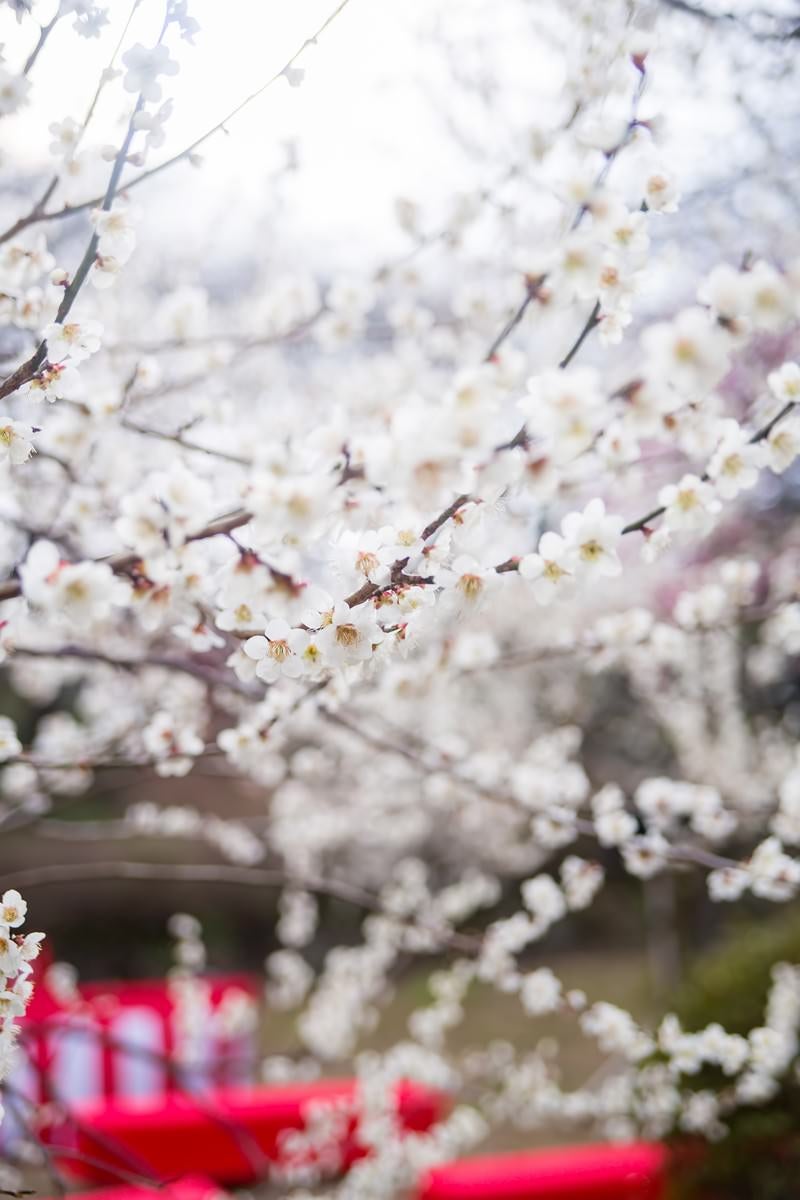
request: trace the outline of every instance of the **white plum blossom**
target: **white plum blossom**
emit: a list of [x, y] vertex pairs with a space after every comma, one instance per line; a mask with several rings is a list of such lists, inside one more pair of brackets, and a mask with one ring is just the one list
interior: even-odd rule
[[224, 631], [251, 632], [254, 628], [266, 626], [267, 620], [265, 613], [243, 601], [235, 606], [223, 609], [216, 615], [215, 622], [216, 626]]
[[550, 439], [556, 459], [565, 460], [573, 458], [589, 447], [601, 428], [607, 411], [607, 402], [601, 390], [598, 374], [590, 368], [571, 368], [565, 371], [553, 370], [531, 378], [527, 383], [528, 395], [518, 404], [526, 420], [540, 435]]
[[90, 628], [109, 619], [116, 608], [125, 604], [129, 597], [129, 586], [114, 574], [110, 566], [101, 562], [70, 562], [61, 558], [58, 548], [51, 542], [42, 540], [35, 542], [19, 569], [23, 595], [32, 605], [77, 628]]
[[17, 1034], [16, 1023], [25, 1013], [33, 992], [32, 964], [38, 955], [44, 935], [32, 932], [22, 933], [19, 928], [24, 924], [27, 913], [27, 903], [16, 889], [5, 889], [0, 900], [0, 1082], [4, 1082], [15, 1063], [13, 1052]]
[[582, 513], [574, 512], [564, 517], [561, 524], [562, 533], [569, 550], [571, 562], [575, 571], [588, 577], [612, 577], [620, 574], [622, 569], [617, 550], [623, 523], [619, 516], [607, 513], [602, 499], [596, 498], [589, 502]]
[[694, 592], [688, 591], [680, 593], [675, 605], [674, 616], [677, 624], [688, 630], [696, 630], [704, 628], [712, 628], [720, 623], [730, 611], [730, 598], [727, 591], [721, 584], [710, 583]]
[[682, 477], [678, 483], [665, 485], [658, 493], [658, 503], [666, 509], [664, 520], [669, 529], [677, 531], [697, 531], [704, 532], [710, 528], [716, 515], [721, 509], [714, 487], [697, 476], [687, 474]]
[[794, 301], [788, 280], [769, 263], [759, 260], [753, 264], [746, 274], [749, 297], [749, 314], [755, 328], [773, 332], [780, 330], [794, 313]]
[[523, 902], [534, 917], [548, 924], [561, 919], [567, 911], [567, 901], [565, 896], [554, 879], [546, 875], [540, 875], [523, 883], [521, 890]]
[[622, 340], [627, 326], [631, 324], [633, 317], [631, 313], [624, 308], [614, 312], [603, 310], [598, 317], [598, 338], [603, 346], [618, 345]]
[[570, 855], [563, 862], [560, 870], [562, 887], [566, 896], [568, 907], [572, 910], [580, 910], [589, 907], [604, 881], [604, 871], [598, 863], [590, 862], [575, 855]]
[[789, 360], [776, 370], [769, 373], [767, 377], [767, 383], [770, 390], [776, 399], [783, 403], [795, 403], [800, 401], [800, 364]]
[[89, 281], [97, 290], [104, 291], [114, 286], [123, 264], [119, 259], [110, 254], [98, 254], [89, 272]]
[[49, 127], [49, 131], [53, 139], [49, 147], [50, 153], [57, 157], [62, 157], [66, 159], [71, 159], [79, 143], [82, 131], [78, 123], [70, 116], [61, 121], [52, 123]]
[[[19, 971], [22, 961], [19, 947], [13, 939], [7, 926], [0, 924], [0, 974], [7, 976], [14, 976]], [[16, 1014], [21, 1015], [21, 1012]]]
[[204, 746], [203, 741], [193, 729], [180, 725], [168, 712], [162, 711], [155, 714], [150, 722], [142, 731], [142, 742], [146, 751], [155, 761], [155, 771], [162, 776], [183, 776], [191, 770], [195, 758], [202, 753]]
[[6, 416], [0, 416], [0, 462], [7, 460], [13, 465], [20, 465], [26, 462], [35, 450], [33, 438], [36, 431], [34, 427]]
[[169, 99], [155, 112], [144, 110], [137, 113], [133, 122], [135, 129], [146, 133], [145, 143], [148, 149], [156, 149], [162, 146], [166, 140], [166, 131], [164, 127], [172, 112], [172, 103]]
[[748, 890], [750, 880], [747, 871], [741, 868], [733, 867], [723, 867], [709, 873], [707, 881], [708, 888], [711, 898], [717, 901], [736, 901]]
[[77, 369], [68, 362], [63, 363], [48, 363], [34, 376], [26, 386], [26, 393], [29, 398], [36, 401], [45, 400], [51, 404], [59, 400], [80, 400], [84, 393], [84, 383]]
[[659, 170], [649, 175], [645, 184], [644, 195], [645, 201], [649, 210], [656, 213], [673, 213], [677, 211], [680, 198], [680, 193], [674, 179]]
[[4, 271], [8, 273], [16, 285], [26, 287], [36, 283], [55, 266], [55, 259], [49, 250], [45, 236], [42, 233], [25, 238], [11, 239], [0, 252], [0, 262]]
[[342, 574], [344, 584], [355, 590], [366, 581], [376, 584], [388, 582], [390, 565], [398, 558], [394, 530], [370, 530], [360, 531], [344, 530], [335, 541], [333, 547], [333, 562]]
[[282, 676], [295, 679], [304, 673], [304, 662], [301, 654], [297, 654], [293, 643], [298, 644], [298, 649], [305, 640], [304, 631], [292, 629], [284, 619], [274, 619], [267, 624], [263, 635], [252, 636], [244, 644], [243, 649], [245, 654], [257, 663], [256, 674], [266, 682], [272, 683]]
[[723, 263], [714, 267], [698, 288], [698, 299], [711, 308], [718, 319], [722, 321], [730, 332], [744, 333], [749, 331], [749, 292], [746, 274], [727, 263]]
[[594, 227], [604, 244], [625, 260], [640, 262], [646, 257], [650, 239], [647, 230], [647, 219], [644, 212], [628, 210], [623, 203], [611, 203], [603, 211], [594, 214]]
[[149, 48], [138, 42], [122, 55], [122, 61], [126, 69], [123, 79], [123, 85], [128, 92], [140, 93], [146, 102], [156, 102], [161, 99], [162, 91], [159, 76], [173, 76], [179, 72], [178, 64], [172, 59], [168, 48], [161, 43]]
[[117, 199], [108, 209], [103, 208], [92, 210], [91, 217], [97, 239], [98, 267], [101, 271], [109, 271], [114, 272], [130, 258], [136, 245], [136, 236], [130, 218], [128, 206]]
[[776, 837], [768, 837], [756, 847], [747, 866], [751, 881], [751, 891], [758, 897], [775, 901], [786, 900], [795, 896], [800, 888], [800, 861], [792, 858], [784, 853], [780, 840]]
[[[322, 626], [318, 632], [315, 643], [319, 647], [326, 662], [334, 666], [354, 665], [372, 659], [375, 646], [379, 645], [384, 636], [368, 603], [350, 608], [345, 601], [337, 601], [330, 612], [324, 616]], [[309, 652], [307, 648], [301, 654]]]
[[123, 496], [120, 506], [120, 514], [115, 523], [115, 528], [123, 544], [133, 548], [139, 553], [145, 555], [161, 551], [165, 547], [168, 518], [164, 508], [155, 497], [138, 493]]
[[90, 320], [79, 323], [69, 320], [63, 323], [48, 325], [43, 332], [43, 337], [46, 341], [48, 359], [50, 363], [62, 363], [66, 361], [77, 363], [84, 361], [99, 349], [101, 342], [102, 327], [99, 322]]
[[593, 237], [578, 231], [568, 236], [558, 249], [554, 265], [554, 270], [559, 287], [566, 295], [585, 300], [594, 300], [598, 294], [599, 286], [598, 282], [603, 263], [603, 249]]
[[98, 4], [93, 0], [62, 0], [61, 10], [63, 14], [74, 13], [73, 30], [85, 39], [99, 37], [105, 25], [109, 24], [108, 9]]
[[607, 1053], [620, 1053], [632, 1061], [639, 1061], [652, 1052], [653, 1044], [652, 1039], [639, 1029], [629, 1014], [619, 1007], [607, 1002], [597, 1002], [580, 1019], [580, 1025], [585, 1033], [596, 1039], [601, 1049]]
[[4, 892], [0, 901], [0, 919], [7, 927], [16, 929], [23, 924], [27, 913], [27, 904], [16, 889], [9, 889]]
[[597, 814], [594, 823], [599, 843], [604, 846], [617, 846], [624, 845], [637, 833], [638, 823], [635, 817], [623, 808], [619, 808]]
[[562, 987], [561, 982], [548, 967], [543, 967], [532, 972], [524, 977], [520, 987], [520, 999], [525, 1010], [530, 1016], [538, 1016], [557, 1011], [562, 1001]]
[[520, 561], [518, 568], [519, 573], [523, 579], [531, 581], [533, 594], [540, 604], [549, 604], [574, 577], [573, 547], [566, 539], [553, 532], [547, 532], [541, 536], [536, 554], [525, 555]]
[[764, 462], [775, 474], [781, 474], [790, 468], [800, 454], [800, 419], [796, 417], [786, 420], [773, 427], [766, 439], [762, 442]]
[[337, 312], [344, 312], [357, 315], [363, 315], [372, 309], [376, 300], [376, 292], [373, 284], [363, 278], [356, 276], [340, 276], [333, 282], [326, 295], [326, 302], [329, 308]]
[[752, 443], [746, 432], [735, 422], [725, 422], [719, 445], [709, 461], [707, 468], [708, 475], [714, 484], [719, 495], [726, 500], [732, 499], [741, 491], [754, 487], [758, 479], [759, 469], [764, 460], [764, 454], [761, 446]]
[[440, 568], [436, 573], [436, 583], [444, 588], [447, 601], [460, 610], [476, 610], [484, 605], [497, 582], [497, 576], [492, 568], [488, 568], [473, 557], [465, 554], [457, 556], [449, 566]]
[[691, 397], [697, 396], [715, 385], [728, 367], [728, 339], [721, 327], [714, 322], [706, 311], [700, 308], [689, 308], [681, 311], [673, 321], [651, 325], [642, 336], [642, 346], [648, 360], [648, 373], [668, 380], [677, 391]]
[[31, 85], [30, 81], [25, 75], [12, 73], [0, 60], [0, 116], [5, 116], [14, 113], [28, 102]]
[[318, 677], [324, 672], [326, 665], [325, 643], [321, 636], [322, 631], [317, 631], [301, 629], [293, 629], [289, 636], [289, 643], [294, 654], [302, 666], [302, 674], [306, 675], [313, 679]]
[[[22, 752], [23, 747], [17, 735], [16, 725], [9, 717], [0, 717], [0, 762], [6, 762]], [[11, 924], [10, 920], [6, 920], [5, 924]]]
[[621, 851], [626, 868], [630, 873], [647, 880], [662, 870], [668, 860], [669, 844], [660, 833], [653, 832], [632, 837], [622, 844]]

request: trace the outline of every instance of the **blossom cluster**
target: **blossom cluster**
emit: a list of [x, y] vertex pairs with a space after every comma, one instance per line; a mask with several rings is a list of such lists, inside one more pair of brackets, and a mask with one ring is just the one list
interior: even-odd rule
[[252, 1031], [258, 1020], [257, 1010], [250, 994], [238, 988], [230, 987], [214, 1002], [210, 983], [202, 977], [201, 971], [207, 960], [200, 922], [190, 914], [176, 913], [170, 918], [169, 931], [174, 940], [175, 965], [167, 976], [171, 1007], [174, 1062], [169, 1063], [180, 1086], [192, 1089], [202, 1086], [210, 1039], [231, 1039], [244, 1032]]
[[14, 1061], [17, 1020], [23, 1016], [33, 992], [33, 962], [39, 953], [45, 934], [33, 932], [25, 933], [19, 932], [27, 913], [27, 904], [18, 891], [8, 888], [0, 898], [0, 1081], [8, 1077]]
[[[480, 181], [437, 207], [416, 196], [392, 197], [396, 223], [378, 260], [349, 251], [346, 264], [283, 240], [250, 230], [240, 256], [233, 219], [198, 254], [165, 231], [155, 177], [215, 155], [215, 136], [274, 83], [288, 105], [305, 78], [310, 35], [282, 70], [185, 149], [169, 132], [180, 96], [179, 60], [199, 30], [185, 0], [169, 0], [160, 32], [123, 34], [82, 114], [51, 112], [29, 201], [0, 196], [0, 657], [17, 718], [0, 716], [0, 828], [36, 825], [59, 836], [58, 799], [80, 796], [121, 768], [155, 789], [120, 801], [122, 820], [97, 832], [154, 844], [160, 863], [172, 838], [214, 855], [203, 872], [276, 888], [275, 950], [265, 960], [267, 1004], [293, 1011], [304, 1058], [269, 1062], [272, 1077], [350, 1061], [359, 1079], [358, 1110], [369, 1155], [341, 1184], [342, 1197], [380, 1196], [409, 1185], [423, 1167], [477, 1143], [492, 1123], [597, 1120], [609, 1137], [679, 1127], [717, 1137], [731, 1105], [766, 1101], [797, 1058], [797, 975], [791, 966], [778, 969], [764, 1025], [745, 1038], [716, 1025], [689, 1035], [670, 1018], [650, 1032], [619, 1006], [565, 985], [545, 957], [550, 932], [591, 906], [610, 875], [647, 895], [691, 870], [712, 902], [790, 901], [800, 894], [800, 765], [790, 685], [800, 648], [800, 607], [791, 508], [800, 444], [800, 248], [781, 226], [779, 245], [721, 240], [692, 256], [697, 196], [681, 175], [682, 148], [661, 118], [660, 34], [675, 27], [626, 0], [544, 3], [536, 50], [553, 61], [557, 88], [524, 68], [527, 124], [485, 139]], [[455, 1065], [448, 1046], [476, 988], [497, 988], [530, 1018], [572, 1021], [612, 1064], [599, 1086], [567, 1091], [541, 1048], [524, 1054], [494, 1043]], [[255, 1018], [241, 998], [212, 1013], [199, 922], [182, 913], [172, 919], [177, 965], [171, 976], [181, 1062], [190, 1074], [203, 1030], [236, 1031]], [[57, 33], [105, 42], [114, 13], [88, 0], [64, 0], [26, 58], [20, 41], [0, 63], [0, 118], [23, 122]], [[324, 1108], [282, 1147], [285, 1185], [306, 1187], [341, 1165], [336, 1148], [354, 1109]], [[435, 959], [427, 1001], [408, 1016], [408, 1038], [384, 1055], [363, 1053], [402, 962]], [[428, 1135], [398, 1138], [389, 1094], [403, 1076], [473, 1096]], [[40, 939], [5, 920], [6, 1042], [27, 997], [29, 962]], [[366, 912], [358, 937], [318, 953], [327, 898]], [[720, 1096], [683, 1086], [708, 1064], [726, 1077]], [[24, 916], [24, 902], [8, 891], [2, 905]], [[20, 4], [20, 39], [32, 29]]]

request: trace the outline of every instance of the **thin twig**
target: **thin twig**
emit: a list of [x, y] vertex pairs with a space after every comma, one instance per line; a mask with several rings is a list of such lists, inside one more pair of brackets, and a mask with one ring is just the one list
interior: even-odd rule
[[598, 299], [595, 304], [585, 323], [573, 344], [558, 365], [560, 369], [565, 370], [570, 364], [579, 351], [585, 340], [597, 326], [600, 322], [600, 302]]
[[179, 433], [169, 433], [156, 429], [137, 425], [125, 417], [121, 422], [121, 427], [132, 433], [175, 444], [187, 451], [200, 453], [242, 466], [252, 466], [252, 460], [247, 457], [187, 440]]
[[[520, 323], [532, 302], [539, 297], [548, 277], [547, 273], [539, 276], [526, 278], [525, 284], [526, 290], [523, 300], [495, 338], [485, 356], [485, 361], [491, 362], [503, 344]], [[598, 190], [604, 184], [613, 165], [620, 153], [628, 143], [638, 123], [638, 110], [646, 82], [646, 74], [643, 67], [638, 67], [639, 78], [633, 94], [630, 117], [624, 133], [617, 144], [607, 152], [605, 162], [594, 183], [594, 191]], [[590, 209], [589, 203], [582, 203], [578, 209], [570, 226], [570, 232], [574, 232], [579, 226]], [[584, 339], [599, 321], [590, 317], [593, 322], [582, 334], [578, 346], [560, 365], [564, 367], [569, 363]], [[599, 315], [599, 303], [594, 318]]]
[[191, 659], [167, 654], [150, 653], [134, 658], [121, 658], [88, 648], [74, 645], [66, 645], [50, 649], [16, 646], [13, 653], [20, 656], [48, 659], [70, 659], [101, 664], [129, 672], [135, 672], [143, 668], [156, 667], [189, 675], [209, 685], [226, 687], [252, 699], [263, 699], [263, 690], [242, 682], [232, 673], [209, 664], [201, 663]]
[[24, 65], [22, 72], [24, 76], [28, 75], [32, 69], [47, 41], [53, 29], [63, 14], [61, 2], [51, 20], [45, 25], [41, 26], [37, 42], [27, 59]]
[[[791, 412], [795, 409], [797, 402], [791, 401], [786, 403], [779, 412], [750, 438], [748, 444], [753, 445], [767, 439], [774, 428]], [[663, 515], [666, 510], [666, 506], [659, 506], [643, 516], [625, 526], [621, 531], [623, 535], [638, 531], [645, 531], [650, 522]], [[704, 472], [700, 477], [701, 481], [706, 482], [710, 479], [708, 473]]]

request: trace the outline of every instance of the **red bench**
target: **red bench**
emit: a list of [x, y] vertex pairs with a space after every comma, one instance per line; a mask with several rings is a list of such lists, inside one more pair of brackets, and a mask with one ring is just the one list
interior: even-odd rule
[[191, 1062], [184, 1068], [177, 1059], [175, 995], [165, 979], [81, 983], [69, 997], [58, 995], [50, 985], [45, 953], [35, 962], [34, 991], [26, 1016], [20, 1021], [19, 1058], [9, 1082], [29, 1103], [38, 1104], [54, 1098], [69, 1104], [105, 1097], [154, 1095], [175, 1089], [254, 1082], [260, 1060], [257, 1027], [228, 1032], [219, 1018], [227, 1004], [245, 1002], [257, 1008], [264, 990], [258, 975], [241, 973], [212, 973], [197, 982], [204, 989], [213, 1026], [191, 1048]]
[[663, 1200], [665, 1151], [659, 1144], [635, 1143], [623, 1145], [600, 1145], [578, 1146], [468, 1159], [445, 1164], [431, 1170], [422, 1182], [417, 1200]]
[[39, 966], [34, 994], [25, 1018], [20, 1021], [19, 1053], [6, 1084], [17, 1100], [8, 1106], [5, 1120], [0, 1124], [0, 1148], [11, 1146], [24, 1134], [24, 1125], [38, 1106], [52, 1100], [69, 1107], [105, 1098], [110, 1103], [124, 1097], [160, 1097], [175, 1091], [200, 1091], [212, 1086], [252, 1085], [258, 1077], [260, 1051], [257, 1025], [232, 1032], [229, 1026], [217, 1020], [227, 1003], [259, 1005], [263, 988], [258, 976], [246, 974], [211, 974], [201, 981], [213, 1020], [182, 1056], [177, 1052], [174, 996], [165, 980], [111, 981], [83, 984], [66, 1000], [52, 991], [46, 972]]
[[163, 1200], [225, 1200], [227, 1194], [213, 1181], [200, 1176], [187, 1176], [171, 1182], [155, 1193], [152, 1188], [133, 1185], [123, 1185], [94, 1189], [91, 1194], [91, 1200], [155, 1200], [156, 1195]]
[[[322, 1080], [311, 1083], [220, 1089], [193, 1095], [175, 1093], [155, 1099], [124, 1099], [83, 1104], [70, 1109], [70, 1119], [48, 1130], [46, 1138], [71, 1174], [91, 1183], [107, 1183], [119, 1178], [115, 1171], [141, 1173], [144, 1177], [163, 1181], [193, 1171], [227, 1184], [245, 1184], [266, 1173], [270, 1164], [309, 1166], [318, 1161], [328, 1172], [342, 1171], [365, 1152], [358, 1144], [357, 1091], [353, 1080]], [[398, 1122], [405, 1131], [425, 1132], [444, 1114], [448, 1101], [444, 1095], [409, 1082], [397, 1087]], [[302, 1143], [291, 1145], [291, 1131], [305, 1130], [314, 1105], [341, 1119], [332, 1123], [329, 1139], [318, 1148]]]

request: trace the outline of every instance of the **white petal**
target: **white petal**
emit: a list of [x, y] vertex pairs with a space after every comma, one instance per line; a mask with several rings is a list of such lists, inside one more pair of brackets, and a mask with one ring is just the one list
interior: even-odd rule
[[266, 656], [268, 649], [268, 643], [266, 637], [261, 635], [257, 635], [247, 639], [243, 646], [244, 653], [250, 658], [257, 661], [261, 660]]

